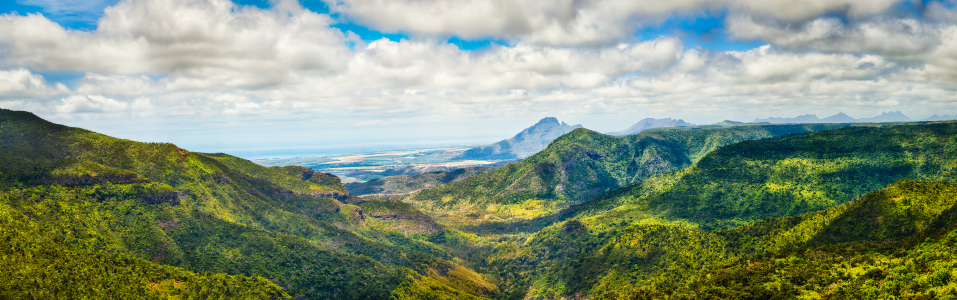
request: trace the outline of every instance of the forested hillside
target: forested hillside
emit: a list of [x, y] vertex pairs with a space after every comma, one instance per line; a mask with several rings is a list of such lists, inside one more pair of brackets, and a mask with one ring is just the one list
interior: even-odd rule
[[[526, 241], [503, 244], [496, 249], [489, 264], [517, 277], [512, 288], [531, 286], [545, 295], [578, 292], [585, 293], [594, 288], [607, 292], [606, 287], [580, 286], [582, 278], [562, 278], [562, 276], [586, 276], [592, 279], [603, 277], [604, 284], [622, 288], [629, 285], [643, 285], [652, 291], [660, 284], [672, 284], [671, 279], [656, 276], [662, 272], [677, 272], [674, 268], [706, 268], [720, 266], [720, 261], [740, 259], [741, 255], [781, 251], [794, 248], [794, 233], [775, 231], [745, 238], [747, 242], [715, 242], [713, 235], [721, 233], [707, 230], [734, 228], [728, 232], [762, 224], [774, 224], [779, 229], [801, 228], [794, 221], [781, 226], [781, 221], [752, 223], [761, 219], [794, 215], [828, 208], [837, 209], [845, 206], [834, 206], [898, 180], [911, 179], [957, 181], [957, 146], [951, 137], [957, 135], [957, 122], [877, 127], [854, 127], [738, 143], [711, 152], [690, 168], [651, 178], [641, 183], [605, 195], [572, 209], [562, 217], [570, 220], [545, 228]], [[619, 260], [588, 260], [587, 257], [607, 253], [607, 244], [624, 238], [648, 245], [622, 252], [629, 254]], [[884, 215], [877, 220], [923, 223], [914, 212], [896, 216]], [[834, 234], [832, 239], [817, 238], [811, 245], [823, 245], [848, 241], [847, 234]], [[677, 253], [657, 253], [652, 250], [664, 246], [690, 250]], [[898, 238], [914, 235], [915, 231], [895, 226], [899, 231]], [[865, 222], [871, 217], [857, 215], [842, 222]], [[589, 271], [568, 269], [576, 262], [589, 267]], [[630, 271], [615, 269], [627, 266]], [[705, 245], [711, 250], [699, 250]]]
[[[588, 220], [571, 220], [542, 232], [533, 243], [550, 244], [550, 247], [505, 245], [490, 260], [490, 265], [515, 276], [514, 292], [531, 299], [547, 299], [561, 297], [631, 298], [635, 299], [658, 298], [694, 299], [709, 298], [793, 298], [812, 295], [850, 299], [897, 296], [911, 298], [922, 295], [929, 298], [955, 294], [954, 278], [947, 275], [954, 271], [952, 248], [957, 237], [957, 184], [949, 182], [901, 181], [847, 203], [816, 212], [790, 217], [768, 219], [742, 227], [719, 231], [703, 231], [670, 224], [637, 223], [609, 231], [598, 230], [601, 225]], [[541, 260], [563, 256], [567, 259], [553, 263], [541, 271]]]
[[335, 176], [295, 166], [266, 168], [230, 155], [194, 153], [171, 144], [139, 143], [49, 123], [25, 112], [0, 111], [0, 298], [357, 299], [593, 299], [808, 298], [945, 298], [955, 294], [954, 246], [957, 234], [957, 123], [782, 125], [654, 129], [623, 138], [578, 129], [554, 141], [545, 151], [503, 168], [472, 176], [466, 171], [421, 177], [421, 182], [449, 183], [396, 202], [352, 196]]
[[[343, 202], [326, 196], [331, 191], [344, 193], [341, 183], [324, 185], [319, 181], [308, 181], [231, 156], [193, 153], [170, 144], [142, 143], [112, 138], [88, 131], [49, 123], [25, 112], [0, 110], [0, 203], [6, 216], [22, 216], [29, 221], [1, 227], [4, 249], [21, 246], [30, 252], [17, 254], [44, 260], [15, 259], [10, 279], [27, 283], [3, 296], [40, 295], [58, 290], [47, 290], [43, 280], [71, 287], [70, 281], [109, 284], [121, 276], [128, 282], [146, 283], [146, 291], [142, 285], [116, 291], [133, 295], [217, 295], [223, 297], [275, 298], [286, 293], [295, 298], [364, 299], [427, 294], [460, 297], [491, 295], [496, 289], [480, 275], [454, 263], [444, 249], [406, 234], [436, 232], [440, 229], [430, 219], [406, 205], [358, 199]], [[84, 279], [37, 268], [41, 265], [62, 266], [79, 274], [107, 273], [99, 279]], [[64, 289], [64, 294], [81, 298], [110, 293], [91, 288]], [[378, 215], [389, 214], [391, 220], [381, 220], [364, 212], [363, 206], [371, 207]], [[74, 257], [85, 252], [96, 255]], [[211, 287], [203, 284], [222, 281]], [[46, 242], [57, 247], [42, 247]]]
[[510, 164], [496, 170], [442, 186], [421, 191], [408, 199], [419, 208], [433, 212], [450, 223], [463, 224], [475, 224], [541, 217], [589, 200], [603, 193], [636, 183], [651, 177], [675, 171], [689, 166], [714, 149], [741, 141], [846, 127], [848, 124], [816, 124], [812, 125], [791, 125], [739, 126], [719, 128], [705, 126], [648, 130], [636, 135], [621, 137], [606, 135], [585, 129], [577, 129], [552, 142], [546, 149], [522, 161]]

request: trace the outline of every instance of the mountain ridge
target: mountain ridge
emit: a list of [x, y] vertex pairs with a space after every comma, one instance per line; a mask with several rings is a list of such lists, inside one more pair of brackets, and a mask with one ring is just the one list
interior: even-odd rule
[[622, 136], [640, 133], [641, 131], [653, 128], [670, 127], [676, 127], [695, 126], [695, 124], [688, 123], [683, 120], [679, 119], [664, 118], [662, 119], [647, 118], [639, 121], [628, 128], [621, 131], [605, 133], [607, 134], [617, 136]]
[[[0, 110], [0, 209], [14, 216], [28, 216], [31, 226], [0, 226], [0, 234], [33, 241], [51, 238], [60, 253], [97, 253], [142, 259], [143, 263], [103, 265], [107, 268], [170, 266], [184, 277], [193, 271], [199, 283], [209, 277], [250, 283], [246, 290], [267, 292], [250, 298], [276, 298], [275, 289], [268, 284], [283, 286], [281, 292], [300, 298], [335, 298], [346, 299], [385, 298], [394, 295], [414, 296], [421, 292], [458, 298], [480, 299], [495, 292], [482, 276], [451, 261], [447, 251], [426, 240], [411, 238], [415, 235], [447, 234], [429, 218], [406, 204], [351, 197], [342, 201], [324, 196], [329, 192], [345, 193], [341, 181], [322, 174], [303, 175], [301, 170], [270, 169], [231, 155], [194, 153], [167, 143], [143, 143], [113, 138], [86, 130], [53, 124], [27, 112]], [[23, 264], [21, 278], [44, 276]], [[54, 264], [71, 264], [64, 255], [56, 255]], [[44, 236], [37, 236], [32, 226], [47, 228]], [[260, 275], [270, 281], [249, 282]], [[209, 290], [227, 296], [223, 289]], [[82, 265], [70, 267], [82, 271]]]
[[553, 117], [547, 117], [540, 120], [535, 124], [523, 130], [511, 138], [488, 145], [473, 148], [466, 151], [454, 159], [463, 160], [508, 160], [525, 158], [534, 154], [545, 148], [551, 141], [577, 128], [582, 128], [581, 124], [571, 125], [559, 121]]
[[[801, 115], [796, 117], [790, 118], [770, 117], [766, 119], [756, 119], [751, 123], [769, 123], [773, 124], [792, 123], [872, 123], [895, 122], [908, 122], [913, 120], [905, 115], [900, 111], [892, 111], [888, 112], [882, 112], [882, 114], [874, 117], [857, 119], [853, 118], [842, 112], [840, 112], [832, 116], [820, 119], [815, 115], [811, 114]], [[940, 121], [957, 119], [957, 117], [952, 117], [945, 115], [946, 117], [935, 115], [922, 121]]]

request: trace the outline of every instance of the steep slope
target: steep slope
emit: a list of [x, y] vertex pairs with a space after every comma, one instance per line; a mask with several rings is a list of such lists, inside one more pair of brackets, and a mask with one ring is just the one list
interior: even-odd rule
[[641, 120], [628, 128], [624, 130], [616, 132], [610, 132], [606, 134], [617, 136], [622, 136], [636, 134], [648, 129], [666, 127], [677, 127], [696, 126], [679, 119], [677, 120], [669, 118], [659, 119], [647, 118]]
[[656, 129], [625, 137], [615, 137], [583, 129], [578, 129], [552, 142], [547, 149], [525, 160], [507, 165], [494, 171], [435, 188], [421, 191], [406, 199], [421, 209], [428, 211], [449, 223], [460, 224], [473, 224], [531, 219], [557, 212], [572, 205], [584, 202], [606, 192], [638, 182], [653, 176], [675, 171], [690, 165], [714, 149], [737, 142], [796, 133], [802, 133], [851, 126], [846, 124], [823, 124], [819, 125], [757, 125], [717, 128], [708, 126]]
[[548, 117], [542, 119], [537, 123], [530, 127], [525, 129], [513, 137], [490, 145], [473, 148], [468, 150], [456, 158], [466, 160], [507, 160], [524, 158], [532, 155], [542, 150], [553, 140], [577, 128], [582, 128], [582, 125], [568, 125], [563, 122], [560, 123], [555, 117]]
[[957, 180], [957, 142], [952, 138], [957, 132], [957, 122], [944, 123], [895, 125], [882, 127], [854, 127], [754, 141], [747, 141], [724, 147], [707, 155], [691, 168], [649, 180], [612, 193], [583, 206], [578, 213], [590, 214], [614, 210], [610, 215], [649, 214], [675, 220], [686, 220], [706, 229], [726, 228], [765, 218], [793, 215], [821, 209], [848, 201], [860, 195], [901, 179], [940, 180]]
[[[515, 293], [527, 299], [544, 299], [564, 297], [701, 299], [754, 297], [769, 298], [795, 298], [815, 293], [842, 298], [861, 298], [867, 294], [865, 287], [880, 295], [926, 295], [954, 293], [955, 279], [941, 274], [955, 271], [953, 260], [957, 254], [947, 250], [957, 241], [957, 184], [949, 182], [900, 181], [847, 203], [816, 212], [790, 217], [768, 219], [738, 228], [709, 232], [669, 225], [642, 223], [627, 226], [612, 232], [597, 230], [598, 224], [588, 220], [570, 220], [539, 234], [531, 243], [545, 243], [552, 247], [504, 247], [489, 259], [492, 266], [526, 281], [527, 291], [520, 280], [514, 281]], [[535, 271], [536, 259], [564, 256], [569, 258]], [[868, 281], [882, 280], [893, 285], [886, 287]], [[919, 279], [924, 284], [912, 284]]]
[[[266, 299], [288, 298], [281, 288], [261, 277], [252, 278], [219, 274], [199, 274], [180, 268], [163, 265], [122, 253], [106, 253], [76, 246], [83, 243], [98, 244], [101, 237], [92, 232], [83, 232], [86, 227], [75, 223], [97, 222], [82, 215], [68, 215], [56, 222], [48, 222], [49, 217], [36, 214], [38, 210], [28, 211], [18, 210], [6, 204], [10, 199], [11, 193], [0, 193], [4, 203], [0, 205], [0, 240], [4, 241], [0, 250], [0, 299], [44, 299], [65, 298], [78, 299], [89, 298], [98, 299], [113, 298], [136, 299], [201, 298]], [[67, 203], [58, 203], [59, 209], [74, 209]]]
[[741, 261], [698, 274], [689, 282], [673, 290], [655, 291], [645, 287], [631, 293], [633, 298], [793, 298], [808, 297], [854, 299], [874, 298], [943, 299], [957, 296], [954, 261], [957, 257], [953, 250], [957, 240], [957, 208], [954, 201], [957, 197], [957, 186], [953, 183], [921, 182], [906, 181], [897, 183], [847, 204], [820, 212], [792, 218], [768, 220], [755, 225], [722, 233], [736, 244], [752, 244], [770, 237], [787, 245], [797, 245], [785, 251], [776, 251], [772, 248], [757, 246], [773, 254], [746, 261]]
[[[570, 220], [545, 228], [526, 241], [508, 242], [498, 247], [490, 260], [491, 267], [516, 276], [516, 280], [506, 285], [520, 292], [523, 286], [533, 285], [532, 295], [556, 296], [568, 292], [621, 287], [620, 282], [650, 280], [643, 285], [673, 285], [678, 278], [660, 277], [656, 274], [718, 266], [721, 261], [733, 261], [742, 257], [843, 242], [906, 238], [920, 232], [936, 214], [920, 211], [942, 211], [948, 204], [894, 202], [895, 208], [883, 208], [866, 198], [902, 192], [909, 183], [900, 182], [852, 204], [837, 205], [901, 179], [957, 181], [957, 142], [952, 138], [957, 132], [957, 122], [944, 123], [891, 125], [884, 127], [854, 127], [743, 142], [723, 147], [708, 154], [692, 167], [672, 173], [661, 175], [607, 194], [569, 210], [563, 217]], [[608, 259], [607, 244], [628, 239], [637, 246], [624, 247], [616, 259]], [[810, 213], [804, 216], [767, 221], [759, 219], [799, 214], [822, 209], [844, 216], [839, 218]], [[938, 191], [942, 193], [925, 195], [940, 200], [954, 195], [943, 193], [951, 183], [941, 183], [939, 188], [922, 188], [923, 192]], [[817, 225], [834, 224], [819, 234], [807, 234], [807, 226]], [[752, 224], [725, 231], [704, 232], [699, 229], [724, 229], [745, 224]], [[577, 276], [599, 280], [583, 285]], [[881, 218], [860, 214], [876, 212]], [[567, 269], [572, 264], [588, 269]], [[880, 197], [899, 200], [897, 196]], [[860, 226], [869, 222], [881, 224]], [[926, 182], [925, 187], [937, 186]]]
[[[341, 184], [329, 186], [307, 181], [230, 156], [192, 153], [170, 144], [140, 143], [108, 137], [84, 130], [49, 123], [28, 113], [0, 109], [0, 200], [12, 210], [11, 214], [31, 216], [39, 227], [62, 232], [68, 236], [83, 234], [94, 239], [80, 239], [68, 246], [77, 251], [100, 251], [112, 255], [127, 255], [196, 272], [212, 272], [269, 278], [296, 298], [385, 298], [399, 291], [413, 292], [426, 285], [443, 294], [468, 298], [470, 292], [481, 294], [494, 292], [495, 287], [485, 282], [480, 275], [448, 261], [452, 257], [431, 243], [414, 239], [404, 233], [437, 231], [430, 219], [406, 206], [367, 200], [343, 202], [321, 196], [330, 191], [342, 191]], [[381, 213], [394, 209], [403, 216], [416, 217], [399, 222], [380, 221], [363, 213], [362, 205], [373, 206]], [[82, 222], [62, 223], [78, 217], [90, 217]], [[28, 232], [21, 232], [29, 241], [39, 238]]]

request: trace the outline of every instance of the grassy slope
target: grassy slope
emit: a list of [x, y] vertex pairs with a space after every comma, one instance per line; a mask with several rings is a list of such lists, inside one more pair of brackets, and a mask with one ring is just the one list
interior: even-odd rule
[[[442, 251], [366, 218], [359, 206], [299, 193], [325, 188], [284, 174], [246, 168], [232, 169], [217, 159], [179, 149], [171, 144], [149, 144], [111, 138], [84, 130], [52, 124], [28, 113], [0, 110], [0, 188], [11, 196], [6, 198], [9, 204], [19, 202], [25, 190], [38, 189], [41, 196], [31, 196], [33, 203], [27, 206], [14, 206], [16, 213], [39, 211], [58, 219], [68, 216], [58, 209], [61, 201], [87, 208], [80, 213], [103, 215], [101, 222], [92, 224], [89, 230], [111, 238], [103, 245], [111, 253], [129, 254], [168, 265], [183, 266], [190, 270], [266, 276], [278, 283], [294, 296], [310, 298], [321, 297], [347, 298], [386, 297], [399, 287], [429, 283], [419, 277], [404, 275], [402, 268], [416, 274], [429, 274], [439, 270], [461, 268], [442, 259]], [[444, 287], [453, 295], [461, 295], [461, 289], [491, 291], [474, 287], [488, 285], [477, 275], [467, 270], [456, 274], [461, 280], [453, 282], [441, 273], [429, 278], [448, 281]], [[83, 242], [77, 249], [96, 250]], [[56, 197], [44, 193], [51, 189], [59, 191]]]
[[418, 192], [407, 200], [421, 209], [431, 211], [450, 224], [471, 224], [532, 219], [557, 212], [572, 205], [584, 202], [606, 192], [639, 182], [650, 177], [675, 171], [691, 165], [711, 150], [737, 142], [771, 137], [794, 133], [802, 133], [850, 126], [846, 124], [817, 124], [813, 125], [787, 125], [741, 126], [725, 128], [700, 127], [648, 130], [636, 135], [617, 137], [602, 134], [584, 129], [578, 129], [555, 140], [544, 150], [522, 161], [510, 164], [496, 170], [442, 186]]
[[[652, 244], [661, 242], [675, 230], [682, 232], [694, 228], [724, 228], [765, 218], [791, 215], [822, 209], [851, 200], [855, 197], [900, 179], [955, 180], [954, 167], [957, 163], [957, 150], [951, 138], [957, 131], [957, 123], [938, 123], [873, 128], [849, 128], [746, 142], [724, 147], [709, 154], [693, 167], [647, 180], [643, 183], [608, 194], [579, 207], [577, 219], [588, 230], [570, 231], [564, 227], [568, 222], [546, 228], [521, 245], [509, 243], [499, 247], [489, 262], [507, 273], [522, 274], [513, 286], [520, 287], [530, 284], [548, 294], [572, 291], [558, 279], [562, 273], [588, 274], [566, 267], [585, 256], [603, 252], [609, 241], [625, 238]], [[657, 274], [676, 265], [671, 259], [660, 263], [653, 259], [630, 265], [640, 269], [656, 266], [649, 271], [622, 272], [614, 270], [614, 265], [629, 265], [623, 261], [587, 262], [603, 273], [590, 278], [624, 274], [629, 276], [606, 278], [606, 285], [615, 282], [631, 282]], [[713, 251], [720, 257], [735, 257], [729, 250], [752, 245], [751, 253], [786, 249], [783, 238], [768, 234], [748, 243], [720, 244], [729, 249]], [[692, 240], [682, 246], [684, 255], [699, 256], [708, 252], [693, 251], [715, 237], [713, 232], [688, 231], [694, 234], [668, 239], [667, 244], [688, 238]], [[626, 233], [629, 225], [643, 227], [636, 233]], [[768, 245], [753, 246], [758, 241], [768, 241]], [[632, 248], [627, 253], [647, 253]], [[628, 259], [641, 260], [634, 254]], [[850, 222], [864, 218], [855, 216]], [[790, 223], [782, 228], [794, 228]], [[579, 286], [579, 280], [569, 280]], [[904, 230], [903, 235], [914, 233]]]

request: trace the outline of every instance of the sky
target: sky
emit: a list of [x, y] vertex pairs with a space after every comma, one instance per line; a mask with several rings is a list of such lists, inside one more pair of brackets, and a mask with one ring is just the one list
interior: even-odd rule
[[644, 118], [678, 118], [698, 124], [814, 114], [821, 118], [842, 112], [857, 118], [873, 117], [887, 111], [899, 111], [916, 120], [957, 111], [957, 0], [906, 1], [882, 0], [339, 0], [5, 0], [0, 5], [0, 108], [29, 111], [51, 121], [137, 141], [170, 142], [192, 151], [229, 153], [248, 158], [296, 156], [488, 143], [507, 138], [547, 116], [601, 132], [619, 131]]

